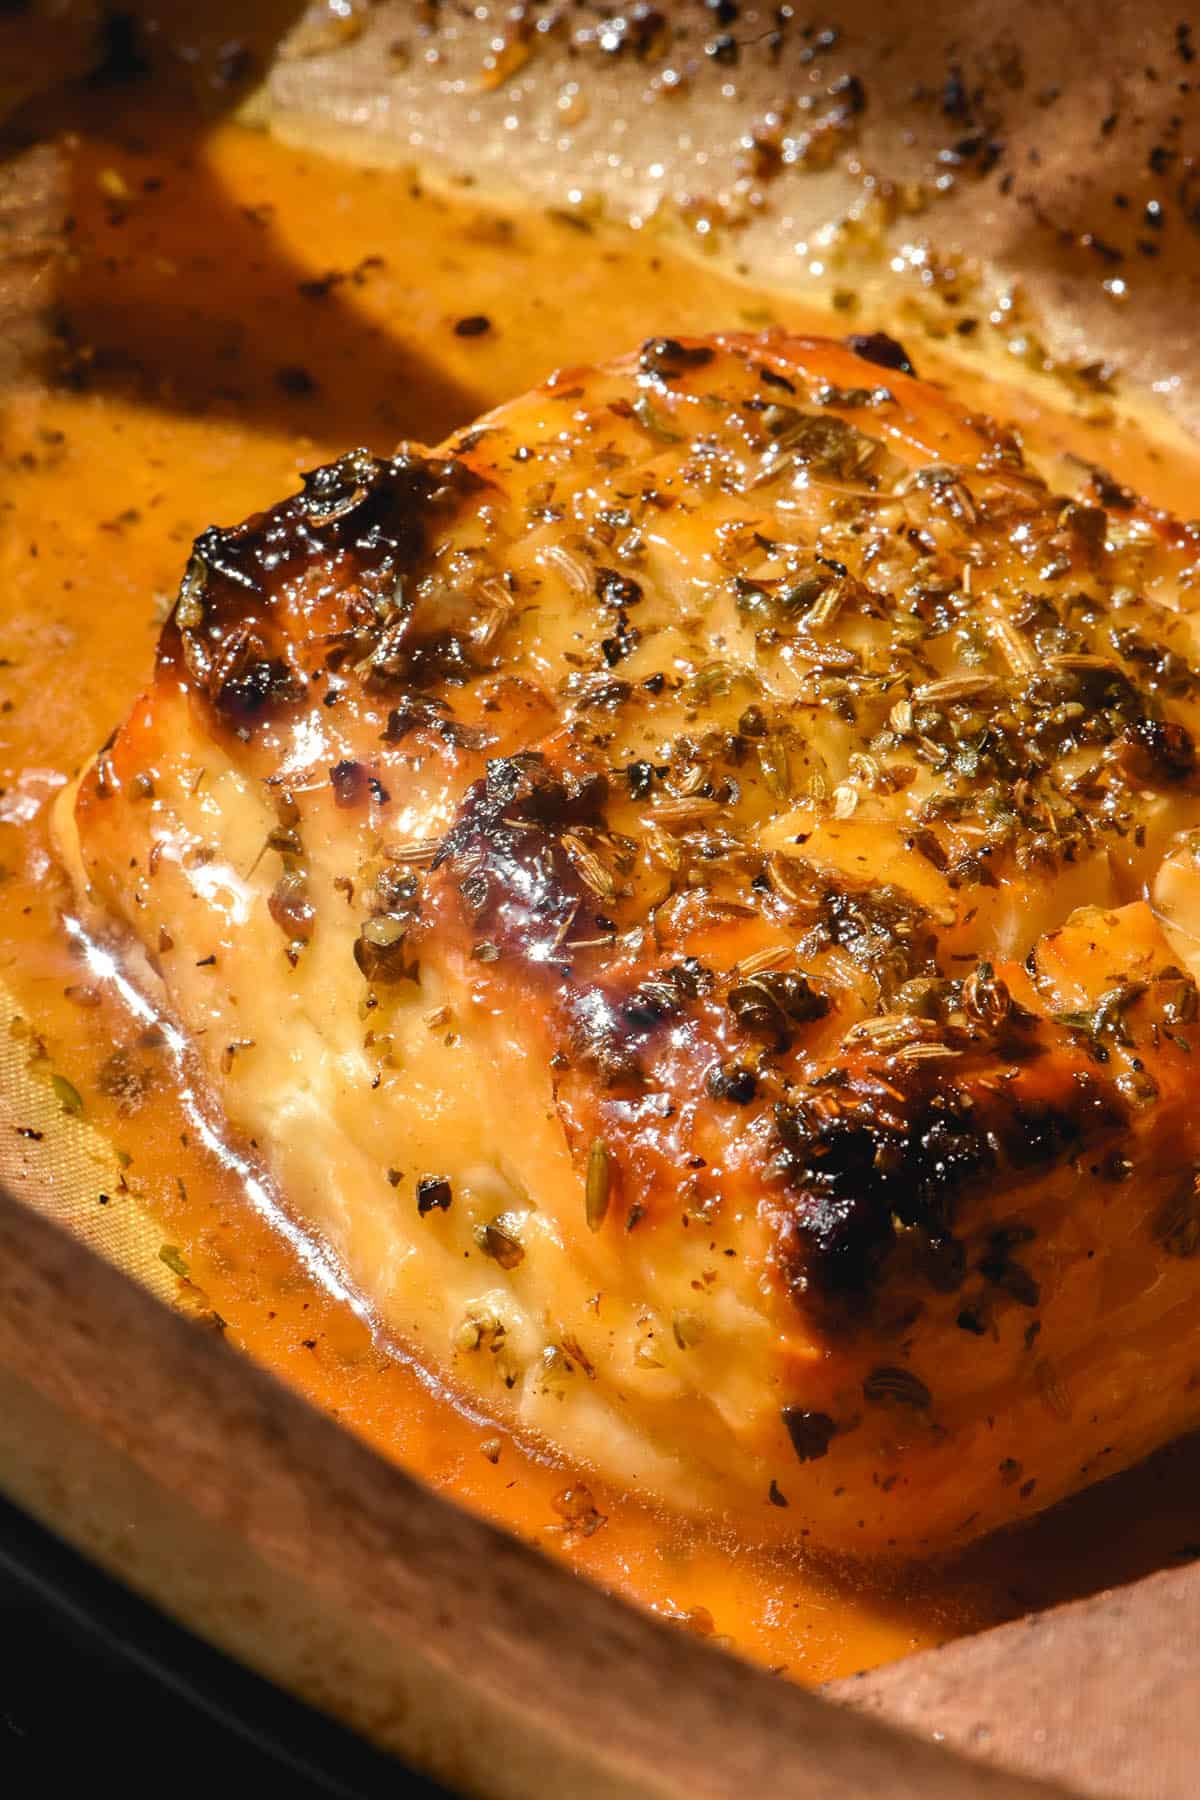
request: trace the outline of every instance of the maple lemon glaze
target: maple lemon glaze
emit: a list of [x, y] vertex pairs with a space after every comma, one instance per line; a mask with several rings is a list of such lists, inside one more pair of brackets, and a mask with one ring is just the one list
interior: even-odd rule
[[703, 1511], [790, 1504], [797, 1537], [851, 1552], [945, 1547], [1045, 1505], [1196, 1423], [1194, 1118], [1196, 762], [1192, 536], [1095, 468], [1035, 468], [1010, 434], [914, 378], [898, 344], [743, 335], [649, 342], [623, 363], [564, 372], [430, 452], [353, 453], [308, 475], [299, 496], [196, 543], [147, 693], [83, 778], [71, 825], [94, 913], [120, 945], [137, 938], [148, 973], [189, 1032], [225, 1113], [391, 1329], [490, 1412], [634, 1489]]

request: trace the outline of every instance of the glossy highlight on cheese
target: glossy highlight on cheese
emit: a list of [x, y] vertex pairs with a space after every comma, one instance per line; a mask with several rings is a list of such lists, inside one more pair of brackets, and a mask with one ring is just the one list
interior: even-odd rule
[[74, 818], [91, 897], [117, 939], [132, 933], [193, 1041], [224, 1111], [385, 1323], [480, 1405], [633, 1488], [706, 1512], [788, 1505], [798, 1539], [862, 1553], [943, 1546], [1027, 1514], [1194, 1424], [1195, 1149], [1189, 1081], [1195, 1024], [1193, 536], [1091, 466], [1028, 467], [1016, 437], [913, 378], [895, 344], [741, 336], [650, 340], [624, 364], [563, 372], [442, 447], [343, 456], [273, 511], [198, 539], [148, 692], [82, 782]]

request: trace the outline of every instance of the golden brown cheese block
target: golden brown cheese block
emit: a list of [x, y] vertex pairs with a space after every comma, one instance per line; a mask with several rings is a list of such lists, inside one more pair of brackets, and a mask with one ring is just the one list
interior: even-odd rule
[[81, 782], [73, 822], [92, 899], [118, 946], [136, 938], [230, 1125], [255, 1149], [295, 1217], [330, 1247], [381, 1323], [482, 1408], [629, 1488], [853, 1553], [943, 1546], [1028, 1514], [1200, 1421], [1197, 958], [1195, 532], [1150, 511], [1102, 470], [1034, 470], [1013, 437], [913, 377], [897, 344], [739, 336], [651, 341], [622, 364], [563, 372], [435, 451], [346, 455], [273, 510], [197, 541], [148, 692]]

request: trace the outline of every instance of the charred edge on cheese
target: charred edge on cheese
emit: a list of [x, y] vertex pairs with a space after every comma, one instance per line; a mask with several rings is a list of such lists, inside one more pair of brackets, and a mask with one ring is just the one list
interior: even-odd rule
[[[957, 1291], [969, 1272], [965, 1248], [954, 1230], [962, 1207], [972, 1194], [1001, 1177], [1008, 1189], [1100, 1142], [1117, 1138], [1128, 1121], [1127, 1110], [1109, 1086], [1083, 1067], [1053, 1096], [1024, 1091], [1018, 1081], [997, 1090], [980, 1070], [950, 1077], [893, 1060], [881, 1067], [865, 1062], [823, 1072], [776, 1107], [779, 1165], [791, 1201], [778, 1232], [781, 1261], [794, 1294], [855, 1301], [870, 1292], [899, 1236], [912, 1235], [920, 1274], [937, 1292]], [[1032, 1061], [1050, 1047], [1051, 1032], [1029, 1030], [1022, 1054]]]
[[303, 492], [231, 529], [209, 528], [197, 539], [172, 616], [160, 641], [159, 668], [176, 671], [208, 701], [225, 724], [241, 731], [303, 700], [310, 672], [303, 655], [317, 646], [296, 641], [282, 626], [277, 612], [283, 591], [313, 570], [344, 600], [345, 628], [322, 646], [324, 667], [334, 670], [352, 662], [374, 686], [462, 678], [470, 669], [469, 653], [454, 632], [421, 633], [403, 584], [425, 553], [431, 524], [484, 484], [460, 461], [405, 452], [386, 460], [359, 449], [304, 475]]

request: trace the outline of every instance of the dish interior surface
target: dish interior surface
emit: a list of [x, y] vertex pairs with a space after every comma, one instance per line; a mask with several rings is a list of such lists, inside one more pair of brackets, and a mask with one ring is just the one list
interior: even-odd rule
[[[163, 1033], [129, 1006], [69, 927], [74, 901], [51, 846], [52, 803], [148, 680], [159, 629], [194, 537], [211, 522], [231, 523], [296, 487], [300, 473], [359, 443], [383, 455], [403, 437], [431, 442], [559, 366], [606, 358], [647, 336], [764, 326], [840, 333], [848, 328], [779, 295], [761, 293], [664, 243], [570, 217], [498, 212], [464, 192], [432, 194], [403, 174], [365, 171], [302, 154], [232, 124], [205, 128], [131, 97], [118, 114], [111, 102], [76, 105], [56, 141], [69, 179], [67, 253], [49, 266], [59, 321], [49, 377], [9, 395], [1, 422], [0, 573], [5, 600], [0, 628], [0, 949], [14, 1067], [4, 1103], [8, 1178], [37, 1201], [52, 1189], [63, 1117], [77, 1137], [72, 1224], [111, 1249], [120, 1232], [176, 1300], [392, 1457], [598, 1580], [807, 1683], [826, 1680], [1195, 1554], [1200, 1447], [1193, 1440], [948, 1564], [874, 1573], [841, 1569], [776, 1543], [744, 1542], [731, 1520], [702, 1525], [656, 1513], [588, 1478], [597, 1530], [572, 1524], [572, 1473], [471, 1416], [372, 1332], [370, 1320], [325, 1282], [298, 1234], [282, 1232], [180, 1087]], [[1030, 439], [1111, 467], [1155, 502], [1188, 517], [1197, 461], [1094, 395], [1061, 394], [978, 361], [954, 377], [969, 401], [1017, 422]], [[936, 379], [953, 365], [899, 318], [922, 375]]]

